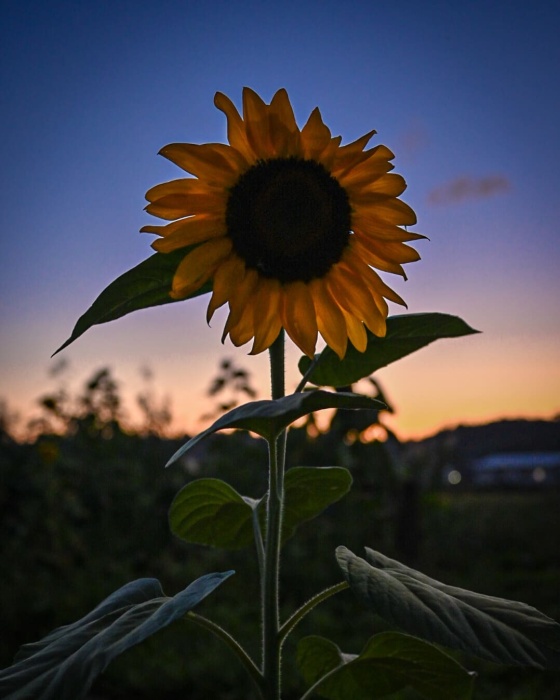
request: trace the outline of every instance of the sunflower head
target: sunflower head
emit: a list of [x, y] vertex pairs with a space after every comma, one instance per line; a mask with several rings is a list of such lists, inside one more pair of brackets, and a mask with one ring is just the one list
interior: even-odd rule
[[384, 145], [366, 148], [374, 130], [348, 145], [341, 146], [341, 137], [333, 137], [315, 108], [303, 128], [298, 128], [287, 93], [281, 88], [268, 106], [252, 89], [244, 88], [242, 117], [228, 97], [217, 92], [214, 103], [227, 117], [228, 144], [169, 144], [160, 153], [192, 176], [157, 185], [148, 191], [146, 211], [171, 223], [141, 229], [161, 236], [151, 245], [162, 254], [195, 244], [178, 266], [170, 293], [176, 299], [187, 298], [210, 280], [213, 290], [208, 309], [208, 321], [218, 307], [227, 303], [230, 309], [222, 338], [228, 335], [236, 346], [253, 340], [252, 354], [263, 352], [274, 342], [283, 327], [300, 350], [313, 357], [319, 333], [341, 359], [345, 354], [348, 340], [361, 352], [367, 345], [366, 327], [378, 337], [386, 334], [387, 300], [404, 305], [404, 300], [384, 283], [376, 270], [404, 275], [403, 264], [419, 259], [418, 253], [405, 243], [424, 237], [401, 228], [416, 223], [414, 211], [398, 198], [406, 187], [403, 177], [391, 173], [393, 154]]

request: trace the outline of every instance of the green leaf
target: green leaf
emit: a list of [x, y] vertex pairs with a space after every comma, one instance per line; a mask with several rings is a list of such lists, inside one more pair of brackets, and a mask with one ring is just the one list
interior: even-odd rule
[[[188, 542], [229, 549], [239, 549], [250, 545], [253, 541], [252, 514], [254, 509], [258, 507], [261, 527], [265, 525], [266, 499], [257, 500], [242, 496], [227, 483], [217, 479], [208, 478], [191, 482], [178, 493], [171, 506], [169, 516], [171, 530], [175, 535]], [[298, 526], [314, 518], [330, 505], [344, 496], [350, 488], [352, 480], [350, 473], [345, 468], [333, 467], [296, 467], [287, 471], [285, 477], [285, 500], [282, 541], [284, 542], [294, 534]]]
[[218, 479], [207, 478], [194, 481], [184, 487], [176, 496], [171, 505], [169, 516], [171, 530], [175, 535], [188, 542], [229, 549], [238, 549], [249, 545], [253, 542], [252, 513], [253, 509], [234, 488], [225, 482]]
[[297, 666], [307, 685], [311, 686], [315, 684], [326, 675], [350, 660], [357, 657], [354, 655], [343, 655], [338, 646], [329, 640], [320, 636], [313, 635], [304, 638], [300, 640], [297, 646], [296, 659]]
[[[380, 338], [367, 331], [368, 339], [366, 350], [362, 353], [349, 344], [345, 357], [341, 361], [331, 348], [327, 347], [315, 358], [319, 361], [307, 380], [314, 384], [324, 386], [343, 387], [353, 383], [439, 339], [463, 336], [478, 333], [458, 317], [441, 313], [423, 313], [419, 314], [404, 314], [387, 318], [387, 333], [384, 338]], [[299, 360], [299, 370], [303, 376], [311, 366], [311, 360], [305, 356]]]
[[230, 571], [223, 573], [214, 573], [203, 576], [172, 598], [165, 596], [158, 581], [154, 579], [141, 579], [128, 584], [116, 591], [86, 616], [75, 623], [56, 629], [39, 642], [23, 646], [16, 657], [14, 665], [0, 672], [0, 697], [8, 700], [82, 700], [87, 694], [96, 677], [101, 674], [110, 662], [125, 651], [138, 644], [178, 619], [198, 604], [234, 572]]
[[[189, 246], [166, 254], [156, 253], [119, 277], [106, 287], [89, 308], [78, 320], [69, 338], [56, 350], [55, 355], [69, 345], [94, 325], [105, 323], [119, 318], [134, 311], [159, 305], [177, 302], [169, 294], [176, 269], [183, 258], [196, 246]], [[209, 282], [189, 296], [192, 298], [211, 291], [211, 283]]]
[[285, 475], [285, 498], [283, 528], [283, 541], [289, 539], [295, 532], [298, 526], [315, 518], [329, 506], [341, 499], [350, 489], [352, 482], [352, 477], [347, 469], [339, 467], [295, 467], [288, 470]]
[[358, 557], [344, 547], [338, 547], [337, 558], [347, 580], [357, 597], [372, 611], [390, 623], [417, 637], [497, 663], [544, 668], [560, 668], [560, 625], [534, 608], [522, 603], [484, 595], [445, 585], [370, 549], [366, 549], [367, 561]]
[[382, 403], [371, 398], [348, 392], [330, 392], [318, 390], [297, 393], [275, 400], [264, 400], [247, 403], [232, 410], [222, 416], [207, 429], [190, 440], [173, 455], [166, 465], [170, 465], [176, 461], [201, 440], [205, 437], [220, 430], [234, 428], [252, 431], [270, 441], [274, 440], [289, 424], [310, 413], [327, 408], [352, 409], [374, 409], [379, 410], [385, 407]]
[[370, 700], [383, 697], [408, 686], [413, 688], [430, 700], [469, 700], [472, 695], [474, 675], [468, 672], [453, 659], [432, 645], [410, 636], [392, 632], [386, 632], [372, 637], [358, 656], [343, 654], [335, 644], [321, 637], [306, 637], [299, 643], [297, 654], [298, 665], [308, 685], [316, 684], [315, 692], [331, 700]]

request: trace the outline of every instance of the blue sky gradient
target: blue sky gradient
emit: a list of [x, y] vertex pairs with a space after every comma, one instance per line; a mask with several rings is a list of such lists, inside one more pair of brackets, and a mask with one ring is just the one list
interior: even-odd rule
[[[409, 183], [403, 199], [418, 212], [418, 231], [431, 238], [416, 245], [423, 259], [407, 268], [409, 281], [387, 280], [408, 302], [410, 312], [437, 311], [458, 314], [484, 334], [437, 344], [379, 373], [398, 410], [393, 426], [403, 437], [427, 434], [442, 426], [509, 416], [552, 416], [560, 412], [559, 215], [560, 154], [557, 26], [560, 14], [552, 3], [490, 2], [276, 2], [102, 1], [90, 2], [3, 2], [1, 82], [6, 104], [0, 114], [2, 141], [2, 253], [0, 265], [2, 397], [25, 417], [32, 409], [35, 398], [49, 388], [50, 353], [68, 336], [77, 318], [111, 280], [151, 254], [151, 236], [136, 232], [153, 218], [144, 213], [144, 193], [154, 184], [181, 176], [181, 171], [156, 153], [167, 142], [225, 141], [225, 118], [212, 104], [215, 91], [223, 91], [239, 105], [243, 85], [253, 87], [267, 102], [279, 87], [287, 88], [301, 126], [316, 105], [332, 131], [348, 142], [375, 127], [377, 140], [396, 152], [395, 168]], [[228, 356], [254, 373], [261, 397], [267, 396], [267, 357], [247, 357], [248, 349], [219, 345], [224, 316], [217, 314], [209, 330], [204, 319], [206, 298], [141, 312], [92, 330], [63, 353], [71, 368], [68, 381], [79, 382], [97, 368], [110, 364], [132, 398], [142, 366], [152, 367], [160, 394], [171, 395], [177, 428], [198, 429], [196, 418], [209, 408], [203, 394], [221, 358]], [[298, 351], [288, 351], [290, 389], [296, 385]]]

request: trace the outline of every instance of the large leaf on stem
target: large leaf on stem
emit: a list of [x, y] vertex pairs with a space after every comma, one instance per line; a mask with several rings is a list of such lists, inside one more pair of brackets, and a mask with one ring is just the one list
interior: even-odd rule
[[283, 521], [283, 541], [289, 539], [295, 532], [299, 525], [313, 519], [329, 506], [341, 499], [350, 489], [352, 482], [352, 477], [347, 469], [340, 467], [294, 467], [287, 471], [285, 477], [285, 497]]
[[331, 700], [367, 700], [384, 697], [408, 686], [413, 688], [430, 700], [470, 700], [472, 693], [474, 675], [468, 672], [458, 663], [433, 645], [407, 635], [393, 632], [385, 632], [372, 637], [359, 655], [344, 654], [334, 643], [324, 638], [313, 636], [302, 639], [298, 646], [297, 655], [298, 666], [307, 683], [315, 686], [316, 693]]
[[175, 535], [188, 542], [229, 549], [238, 549], [249, 545], [253, 540], [252, 515], [254, 506], [249, 499], [245, 500], [233, 487], [219, 479], [207, 478], [193, 481], [181, 489], [174, 498], [169, 513], [170, 528]]
[[337, 559], [352, 590], [367, 607], [390, 623], [415, 636], [450, 648], [467, 652], [492, 662], [541, 668], [560, 668], [560, 625], [531, 606], [521, 603], [475, 593], [471, 591], [445, 585], [370, 549], [366, 549], [366, 561], [343, 547], [337, 549]]
[[183, 616], [198, 604], [234, 572], [229, 571], [224, 573], [212, 573], [199, 578], [174, 597], [165, 596], [158, 581], [154, 579], [141, 579], [128, 584], [116, 591], [86, 616], [75, 623], [56, 629], [39, 642], [23, 646], [18, 653], [14, 665], [0, 672], [0, 696], [5, 700], [80, 700], [86, 696], [91, 685], [113, 659]]
[[[365, 351], [361, 353], [350, 344], [344, 357], [341, 361], [334, 351], [327, 346], [317, 358], [317, 363], [307, 380], [316, 385], [340, 387], [349, 385], [372, 374], [379, 369], [439, 339], [457, 337], [477, 333], [461, 319], [455, 316], [441, 313], [421, 313], [394, 316], [387, 319], [387, 332], [385, 338], [380, 338], [367, 331], [368, 341]], [[304, 355], [299, 362], [299, 369], [303, 376], [310, 368], [311, 360]]]
[[[94, 325], [109, 322], [137, 310], [178, 301], [170, 296], [173, 277], [178, 266], [185, 256], [195, 246], [189, 246], [166, 254], [156, 253], [135, 267], [120, 276], [106, 287], [89, 308], [78, 320], [70, 336], [58, 349], [55, 354], [69, 345]], [[207, 283], [191, 294], [189, 298], [211, 291], [211, 284]]]
[[[264, 530], [265, 520], [266, 498], [257, 500], [242, 496], [225, 481], [209, 478], [192, 481], [178, 493], [171, 506], [169, 516], [171, 530], [175, 535], [188, 542], [229, 549], [240, 549], [253, 543], [253, 529], [252, 525], [253, 511], [257, 508], [260, 525]], [[287, 471], [285, 478], [285, 496], [282, 540], [286, 541], [293, 535], [299, 525], [316, 517], [326, 508], [344, 496], [351, 486], [352, 479], [347, 469], [336, 467], [295, 467]]]
[[169, 466], [182, 456], [196, 444], [205, 437], [220, 430], [232, 428], [250, 430], [270, 441], [274, 440], [284, 428], [301, 417], [319, 410], [330, 408], [347, 409], [374, 409], [379, 410], [385, 407], [383, 403], [371, 398], [348, 392], [330, 392], [319, 390], [297, 393], [274, 400], [264, 400], [247, 403], [232, 410], [222, 416], [207, 429], [190, 440], [173, 455], [165, 466]]

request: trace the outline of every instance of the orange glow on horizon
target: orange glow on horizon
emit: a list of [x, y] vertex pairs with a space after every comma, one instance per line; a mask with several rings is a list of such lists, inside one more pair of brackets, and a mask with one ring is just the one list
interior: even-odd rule
[[[150, 387], [157, 401], [169, 396], [173, 421], [170, 429], [173, 434], [196, 434], [209, 424], [198, 419], [216, 408], [216, 401], [208, 398], [206, 392], [222, 358], [232, 358], [237, 366], [249, 371], [259, 399], [269, 398], [269, 374], [267, 353], [249, 357], [246, 347], [237, 349], [220, 343], [221, 325], [219, 319], [209, 329], [197, 304], [193, 303], [186, 312], [170, 309], [150, 315], [149, 334], [145, 325], [149, 314], [126, 317], [119, 322], [96, 329], [65, 352], [69, 365], [68, 376], [47, 378], [44, 364], [39, 364], [32, 354], [18, 353], [13, 370], [6, 373], [2, 391], [10, 412], [20, 412], [22, 425], [32, 413], [37, 415], [37, 398], [55, 390], [63, 379], [70, 393], [77, 394], [94, 371], [106, 366], [111, 367], [120, 387], [125, 407], [132, 423], [137, 420], [136, 397], [144, 388], [139, 370], [146, 365], [154, 372]], [[479, 424], [506, 418], [554, 419], [560, 412], [560, 372], [557, 361], [557, 344], [554, 334], [540, 336], [500, 336], [487, 332], [479, 335], [439, 341], [381, 370], [375, 375], [396, 412], [392, 417], [384, 413], [384, 420], [402, 440], [424, 438], [442, 429], [462, 424]], [[288, 343], [286, 350], [286, 392], [292, 392], [301, 379], [296, 365], [302, 353]], [[49, 330], [54, 339], [44, 342], [44, 356], [59, 341], [63, 331]], [[36, 351], [31, 334], [26, 352]], [[15, 371], [20, 366], [27, 368], [24, 373]]]

